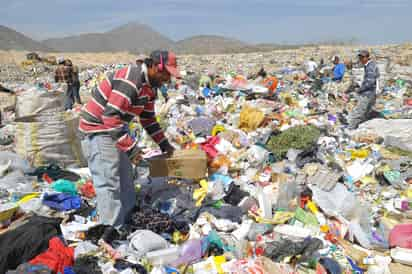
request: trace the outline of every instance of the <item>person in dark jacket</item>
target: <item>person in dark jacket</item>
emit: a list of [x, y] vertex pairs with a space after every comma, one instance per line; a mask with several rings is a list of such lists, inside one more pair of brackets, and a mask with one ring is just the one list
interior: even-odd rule
[[72, 92], [72, 97], [73, 95], [72, 101], [76, 103], [77, 104], [81, 104], [80, 91], [79, 69], [78, 66], [74, 65], [73, 65], [71, 60], [67, 60], [67, 65], [71, 67], [72, 69]]
[[356, 129], [361, 123], [366, 121], [368, 118], [376, 101], [376, 93], [377, 81], [379, 77], [379, 71], [375, 61], [371, 60], [369, 52], [366, 50], [361, 50], [358, 56], [360, 62], [364, 67], [365, 72], [363, 81], [360, 87], [354, 91], [357, 93], [358, 99], [357, 104], [352, 111], [349, 116], [349, 129]]
[[67, 61], [62, 58], [59, 58], [58, 65], [58, 66], [55, 72], [55, 81], [56, 83], [60, 83], [63, 85], [63, 89], [65, 93], [66, 98], [65, 99], [65, 110], [69, 110], [72, 108], [73, 102], [73, 76], [72, 67], [68, 65]]

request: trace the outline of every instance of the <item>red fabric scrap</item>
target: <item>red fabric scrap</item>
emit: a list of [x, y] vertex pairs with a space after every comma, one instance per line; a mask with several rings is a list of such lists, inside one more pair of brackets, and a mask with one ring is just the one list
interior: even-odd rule
[[90, 181], [88, 181], [80, 187], [80, 190], [81, 194], [87, 198], [92, 198], [96, 196], [95, 190], [93, 185], [92, 181], [88, 180]]
[[49, 246], [48, 250], [32, 259], [29, 263], [33, 265], [44, 265], [46, 266], [55, 273], [64, 273], [64, 268], [72, 266], [74, 263], [74, 248], [70, 247], [66, 247], [62, 241], [58, 237], [54, 237], [49, 240]]

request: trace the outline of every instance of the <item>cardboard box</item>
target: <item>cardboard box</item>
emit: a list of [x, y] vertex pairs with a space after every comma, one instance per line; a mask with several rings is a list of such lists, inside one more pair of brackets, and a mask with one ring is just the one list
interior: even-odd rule
[[207, 157], [205, 152], [201, 150], [182, 150], [178, 151], [175, 151], [171, 158], [166, 158], [162, 156], [150, 158], [150, 177], [172, 177], [186, 179], [201, 179], [207, 176]]

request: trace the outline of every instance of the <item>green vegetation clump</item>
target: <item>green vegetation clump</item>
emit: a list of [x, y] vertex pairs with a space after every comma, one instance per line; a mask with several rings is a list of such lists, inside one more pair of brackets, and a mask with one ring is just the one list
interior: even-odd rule
[[274, 154], [277, 159], [280, 159], [285, 157], [289, 149], [293, 149], [306, 150], [310, 148], [316, 143], [321, 134], [319, 129], [314, 126], [310, 125], [311, 126], [299, 126], [287, 129], [278, 135], [274, 136], [270, 138], [267, 144], [267, 148]]

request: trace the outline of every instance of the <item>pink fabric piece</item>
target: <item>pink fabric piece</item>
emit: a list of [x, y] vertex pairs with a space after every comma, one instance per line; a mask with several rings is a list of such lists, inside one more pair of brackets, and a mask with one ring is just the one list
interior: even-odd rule
[[214, 158], [218, 155], [219, 152], [216, 150], [215, 145], [216, 145], [220, 142], [220, 138], [218, 136], [214, 136], [214, 137], [209, 138], [206, 142], [200, 145], [202, 150], [204, 150], [208, 156], [208, 157], [213, 159]]
[[389, 242], [391, 247], [395, 247], [393, 246], [404, 248], [412, 249], [412, 224], [399, 224], [401, 225], [397, 225], [390, 231], [389, 238]]

